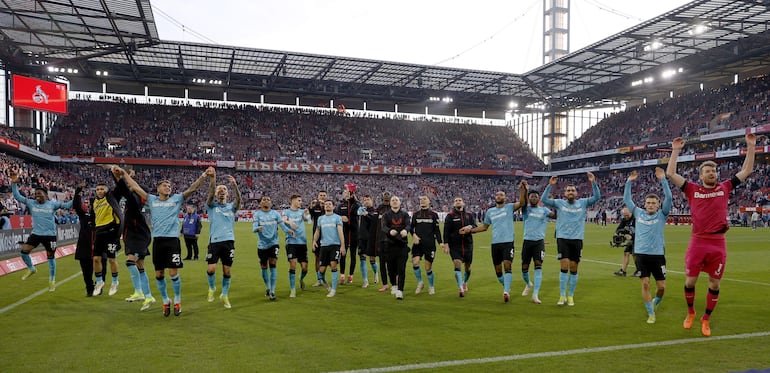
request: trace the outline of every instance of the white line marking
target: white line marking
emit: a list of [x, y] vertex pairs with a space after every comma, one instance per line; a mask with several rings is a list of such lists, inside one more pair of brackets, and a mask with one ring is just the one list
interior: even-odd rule
[[542, 352], [484, 358], [445, 361], [429, 363], [414, 364], [386, 367], [341, 371], [334, 373], [361, 373], [384, 372], [391, 372], [421, 369], [432, 369], [444, 367], [470, 365], [539, 358], [557, 357], [562, 356], [635, 349], [695, 343], [740, 339], [745, 339], [770, 336], [770, 331], [750, 333], [702, 338], [692, 338], [664, 341], [651, 342], [635, 344], [588, 348], [558, 351]]
[[[0, 310], [0, 314], [3, 314], [18, 307], [39, 296], [49, 292], [47, 285], [46, 288], [42, 289], [20, 300], [1, 309]], [[59, 287], [60, 285], [69, 281], [77, 277], [81, 276], [82, 272], [78, 272], [63, 280], [57, 282], [55, 287]]]

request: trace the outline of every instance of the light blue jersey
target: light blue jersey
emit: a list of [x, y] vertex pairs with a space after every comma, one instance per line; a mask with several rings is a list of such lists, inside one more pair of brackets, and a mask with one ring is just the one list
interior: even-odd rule
[[524, 229], [523, 240], [536, 241], [544, 240], [547, 224], [551, 210], [544, 206], [540, 206], [532, 207], [530, 204], [522, 208], [522, 212]]
[[342, 245], [341, 243], [337, 228], [338, 226], [342, 226], [343, 224], [341, 217], [335, 213], [331, 215], [323, 215], [318, 218], [318, 222], [317, 224], [321, 232], [320, 246]]
[[235, 214], [237, 210], [232, 202], [221, 204], [216, 201], [212, 201], [207, 207], [208, 218], [210, 223], [210, 243], [214, 243], [235, 240], [234, 233]]
[[488, 226], [492, 226], [491, 244], [504, 243], [513, 243], [515, 235], [513, 226], [514, 216], [514, 203], [509, 203], [500, 208], [496, 206], [488, 209], [485, 215], [483, 223]]
[[659, 255], [665, 255], [664, 229], [672, 204], [672, 194], [667, 180], [664, 177], [661, 182], [664, 194], [661, 209], [651, 215], [644, 209], [638, 207], [634, 204], [631, 193], [632, 182], [626, 181], [624, 192], [624, 201], [627, 208], [631, 211], [636, 220], [635, 230], [634, 249], [634, 254]]
[[297, 227], [295, 230], [295, 236], [293, 237], [289, 235], [286, 236], [286, 244], [306, 245], [307, 243], [306, 233], [305, 226], [305, 218], [303, 209], [291, 210], [293, 209], [286, 209], [282, 212], [288, 219], [290, 221], [294, 223]]
[[184, 200], [183, 196], [178, 193], [170, 196], [167, 200], [162, 200], [156, 195], [148, 194], [145, 208], [151, 213], [152, 237], [178, 237], [180, 233], [180, 228], [179, 213], [183, 204]]
[[16, 182], [12, 186], [12, 192], [15, 199], [26, 206], [32, 218], [33, 225], [31, 234], [39, 236], [57, 236], [55, 213], [57, 209], [68, 209], [72, 207], [73, 201], [63, 202], [47, 200], [42, 204], [38, 203], [34, 198], [26, 198], [20, 194]]
[[[274, 210], [265, 211], [260, 209], [254, 214], [253, 231], [257, 233], [258, 239], [258, 249], [267, 249], [275, 246], [279, 244], [278, 227], [280, 227], [285, 233], [289, 231], [289, 228], [284, 224], [280, 213]], [[262, 232], [258, 231], [260, 227], [262, 227]]]
[[556, 238], [569, 239], [576, 239], [580, 240], [584, 239], [586, 215], [587, 215], [587, 208], [599, 200], [601, 196], [597, 183], [592, 183], [593, 196], [589, 198], [583, 198], [577, 199], [570, 203], [566, 200], [562, 199], [550, 199], [549, 196], [551, 189], [550, 183], [543, 192], [541, 200], [545, 205], [555, 208], [557, 213]]

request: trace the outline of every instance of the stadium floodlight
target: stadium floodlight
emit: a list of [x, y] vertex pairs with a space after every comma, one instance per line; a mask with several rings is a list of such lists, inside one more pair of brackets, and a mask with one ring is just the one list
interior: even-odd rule
[[55, 72], [56, 70], [56, 68], [52, 66], [48, 66], [47, 70], [50, 72]]
[[654, 78], [650, 76], [651, 77], [647, 77], [643, 79], [643, 82], [646, 83], [650, 83], [654, 82]]
[[515, 101], [510, 101], [509, 104], [509, 108], [512, 109], [518, 108], [518, 103]]
[[663, 79], [669, 78], [677, 74], [677, 71], [673, 69], [670, 69], [663, 71], [661, 75]]
[[644, 46], [643, 50], [646, 52], [654, 51], [655, 50], [659, 49], [664, 46], [664, 44], [657, 40], [656, 40], [649, 44]]
[[637, 81], [632, 81], [631, 84], [632, 87], [635, 87], [643, 84], [643, 81], [641, 80], [635, 80]]
[[442, 101], [446, 103], [450, 103], [454, 101], [453, 100], [452, 98], [447, 96], [442, 99]]
[[699, 35], [704, 33], [710, 30], [710, 23], [703, 23], [693, 26], [689, 31], [688, 29], [688, 34], [691, 35]]

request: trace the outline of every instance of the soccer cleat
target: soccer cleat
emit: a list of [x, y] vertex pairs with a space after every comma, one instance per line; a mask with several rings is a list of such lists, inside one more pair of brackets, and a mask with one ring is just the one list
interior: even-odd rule
[[464, 290], [461, 288], [460, 288], [458, 294], [460, 298], [464, 298], [465, 294]]
[[468, 290], [467, 282], [464, 282], [462, 286], [463, 292], [467, 292]]
[[221, 294], [219, 298], [221, 299], [224, 305], [224, 308], [229, 309], [232, 307], [230, 302], [228, 296]]
[[694, 322], [696, 315], [695, 313], [688, 313], [683, 323], [684, 330], [685, 329], [691, 329], [692, 326]]
[[532, 298], [533, 303], [538, 304], [542, 304], [542, 303], [538, 296], [537, 295], [533, 295]]
[[383, 285], [379, 290], [379, 292], [383, 292], [387, 291], [389, 287], [388, 286], [387, 284]]
[[398, 300], [403, 300], [403, 292], [399, 290], [395, 292], [395, 298]]
[[627, 276], [627, 272], [621, 269], [613, 273], [613, 274], [617, 276], [623, 277]]
[[323, 285], [323, 282], [321, 280], [317, 280], [313, 285], [312, 283], [312, 287], [319, 287]]
[[95, 296], [101, 295], [103, 291], [103, 288], [105, 284], [106, 283], [102, 282], [96, 284], [94, 289], [93, 294]]
[[270, 301], [274, 301], [276, 300], [276, 296], [274, 292], [270, 292], [269, 295], [269, 299]]
[[353, 282], [353, 276], [351, 275], [350, 274], [347, 278], [347, 282], [348, 284], [352, 284]]
[[504, 303], [508, 303], [509, 301], [510, 296], [508, 292], [504, 292], [503, 295], [503, 299]]
[[566, 302], [566, 297], [564, 296], [560, 296], [558, 302], [557, 300], [557, 305], [559, 306], [563, 306]]
[[377, 284], [378, 284], [379, 280], [378, 275], [377, 277], [377, 273], [374, 273], [374, 283]]
[[435, 294], [435, 288], [433, 287], [429, 287], [429, 289], [428, 294], [431, 295]]
[[323, 284], [325, 285], [325, 288], [327, 292], [331, 291], [332, 289], [331, 285], [327, 283]]
[[575, 305], [573, 296], [568, 296], [567, 299], [567, 305], [569, 306], [573, 306]]
[[656, 318], [655, 314], [652, 314], [648, 316], [647, 323], [650, 324], [654, 324], [656, 322]]
[[215, 299], [215, 294], [214, 294], [216, 289], [214, 288], [209, 288], [207, 294], [207, 301], [209, 302], [213, 302]]
[[21, 280], [25, 280], [29, 278], [31, 276], [35, 274], [36, 274], [37, 270], [35, 269], [27, 269], [24, 274], [23, 276], [22, 274]]
[[50, 292], [54, 292], [55, 290], [55, 281], [49, 281], [49, 287], [48, 291]]
[[391, 286], [391, 295], [395, 295], [398, 290], [398, 288], [394, 286]]
[[641, 276], [641, 272], [640, 270], [636, 270], [633, 274], [632, 276], [635, 277], [639, 277]]
[[140, 310], [140, 311], [144, 311], [149, 309], [156, 301], [154, 297], [145, 298], [145, 299]]
[[341, 274], [339, 279], [338, 282], [339, 285], [343, 285], [346, 284], [346, 278], [344, 274]]
[[174, 315], [179, 317], [182, 312], [181, 308], [181, 304], [179, 303], [174, 303], [174, 307], [173, 305], [174, 311]]
[[168, 317], [170, 315], [171, 309], [171, 305], [170, 300], [168, 303], [164, 303], [163, 306], [162, 312], [164, 317]]
[[415, 290], [415, 294], [420, 294], [422, 291], [424, 287], [424, 283], [423, 282], [419, 282]]
[[326, 296], [330, 298], [335, 296], [336, 295], [336, 291], [335, 290], [331, 290]]
[[529, 283], [531, 284], [526, 285], [521, 294], [523, 296], [527, 296], [531, 292], [533, 288], [533, 284]]
[[109, 288], [108, 295], [111, 296], [117, 293], [118, 291], [119, 282], [118, 281], [114, 281], [116, 282], [111, 283], [110, 290]]
[[370, 283], [366, 280], [364, 280], [361, 287], [364, 288], [368, 288], [369, 284]]
[[300, 279], [300, 288], [301, 290], [305, 290], [306, 289], [306, 285], [304, 281], [304, 279]]
[[134, 292], [132, 295], [126, 298], [125, 299], [126, 302], [130, 302], [141, 301], [145, 300], [145, 296], [142, 293]]
[[289, 298], [296, 298], [296, 290], [294, 289], [293, 288], [290, 292]]
[[268, 297], [269, 299], [270, 295], [270, 290], [268, 289], [266, 289], [265, 293], [265, 297]]
[[700, 323], [701, 321], [701, 329], [702, 335], [707, 337], [711, 336], [710, 321], [706, 319], [701, 318]]

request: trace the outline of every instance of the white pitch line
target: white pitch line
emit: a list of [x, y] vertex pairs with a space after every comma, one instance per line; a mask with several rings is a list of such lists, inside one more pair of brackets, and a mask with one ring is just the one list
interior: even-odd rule
[[599, 347], [523, 354], [471, 359], [443, 361], [430, 363], [413, 364], [385, 367], [342, 371], [334, 373], [359, 373], [392, 372], [422, 369], [432, 369], [444, 367], [470, 365], [539, 358], [544, 358], [594, 353], [647, 348], [705, 342], [753, 338], [770, 336], [770, 331], [760, 332], [702, 338], [692, 338], [634, 344]]
[[[47, 286], [46, 288], [38, 291], [14, 303], [0, 309], [0, 314], [3, 314], [20, 306], [39, 296], [49, 292]], [[78, 272], [63, 280], [57, 282], [55, 287], [61, 286], [60, 285], [69, 281], [81, 275], [83, 272]]]

